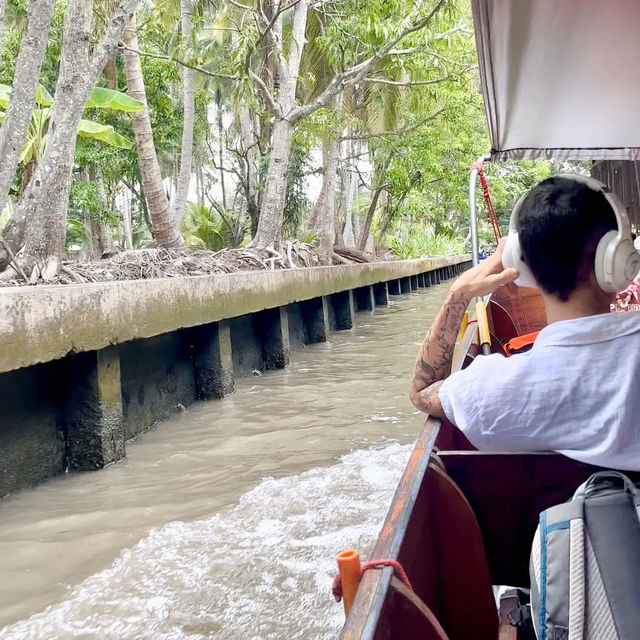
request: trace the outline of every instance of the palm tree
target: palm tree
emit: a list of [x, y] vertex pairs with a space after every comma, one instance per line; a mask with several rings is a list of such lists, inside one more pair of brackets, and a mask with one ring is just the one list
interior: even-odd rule
[[[194, 84], [194, 70], [183, 66], [182, 71], [183, 97], [183, 126], [181, 147], [180, 166], [177, 187], [171, 206], [171, 214], [179, 228], [185, 210], [191, 177], [193, 154], [193, 139], [195, 115]], [[192, 19], [193, 9], [192, 0], [180, 0], [180, 20], [182, 33], [183, 47], [188, 49], [191, 43], [192, 33]]]
[[159, 247], [175, 247], [184, 245], [176, 220], [172, 214], [170, 204], [166, 194], [154, 143], [140, 59], [135, 16], [133, 15], [124, 31], [123, 40], [125, 46], [124, 55], [124, 63], [129, 95], [145, 104], [143, 109], [131, 115], [142, 183], [151, 217], [154, 238]]

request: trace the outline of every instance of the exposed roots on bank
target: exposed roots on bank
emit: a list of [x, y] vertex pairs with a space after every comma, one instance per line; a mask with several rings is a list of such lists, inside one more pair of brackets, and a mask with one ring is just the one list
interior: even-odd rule
[[[324, 264], [317, 248], [310, 244], [294, 241], [286, 241], [279, 252], [273, 249], [227, 249], [217, 252], [202, 250], [152, 248], [120, 252], [109, 258], [90, 262], [60, 261], [49, 261], [40, 267], [36, 264], [26, 272], [18, 273], [15, 263], [8, 267], [0, 278], [0, 286], [18, 286], [28, 284], [74, 284], [216, 274], [246, 271], [290, 269], [318, 266]], [[341, 264], [368, 262], [372, 260], [370, 255], [356, 250], [336, 247], [334, 261]]]

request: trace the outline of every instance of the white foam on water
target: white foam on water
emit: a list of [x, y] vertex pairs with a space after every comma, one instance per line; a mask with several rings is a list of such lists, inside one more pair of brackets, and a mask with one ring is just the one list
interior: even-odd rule
[[357, 547], [365, 557], [370, 552], [412, 447], [393, 443], [349, 453], [333, 466], [313, 469], [296, 476], [265, 480], [242, 497], [238, 505], [226, 512], [193, 522], [174, 522], [151, 532], [133, 548], [125, 550], [108, 570], [95, 574], [73, 589], [68, 599], [0, 631], [1, 640], [99, 639], [104, 640], [280, 640], [335, 639], [343, 622], [342, 606], [334, 602], [330, 590], [335, 568], [334, 554], [345, 547]]

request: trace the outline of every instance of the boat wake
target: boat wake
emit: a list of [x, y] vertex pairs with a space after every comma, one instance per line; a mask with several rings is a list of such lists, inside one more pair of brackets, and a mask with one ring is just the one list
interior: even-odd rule
[[372, 547], [412, 447], [393, 443], [346, 454], [332, 467], [315, 468], [296, 476], [265, 480], [241, 498], [238, 505], [228, 511], [195, 522], [173, 522], [152, 532], [135, 546], [124, 551], [108, 570], [95, 574], [73, 589], [67, 599], [0, 631], [1, 640], [92, 638], [104, 640], [218, 640], [334, 639], [343, 621], [342, 606], [334, 602], [329, 591], [335, 568], [335, 552], [353, 545], [366, 557]]

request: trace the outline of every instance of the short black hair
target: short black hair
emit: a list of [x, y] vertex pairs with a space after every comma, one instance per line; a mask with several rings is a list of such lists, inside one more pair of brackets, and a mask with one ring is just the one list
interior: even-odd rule
[[529, 193], [524, 200], [518, 216], [517, 228], [524, 261], [530, 268], [538, 283], [544, 291], [566, 301], [578, 285], [588, 280], [594, 268], [595, 252], [599, 241], [606, 232], [617, 229], [617, 223], [614, 211], [602, 192], [593, 190], [585, 184], [571, 178], [553, 177], [539, 182]]

